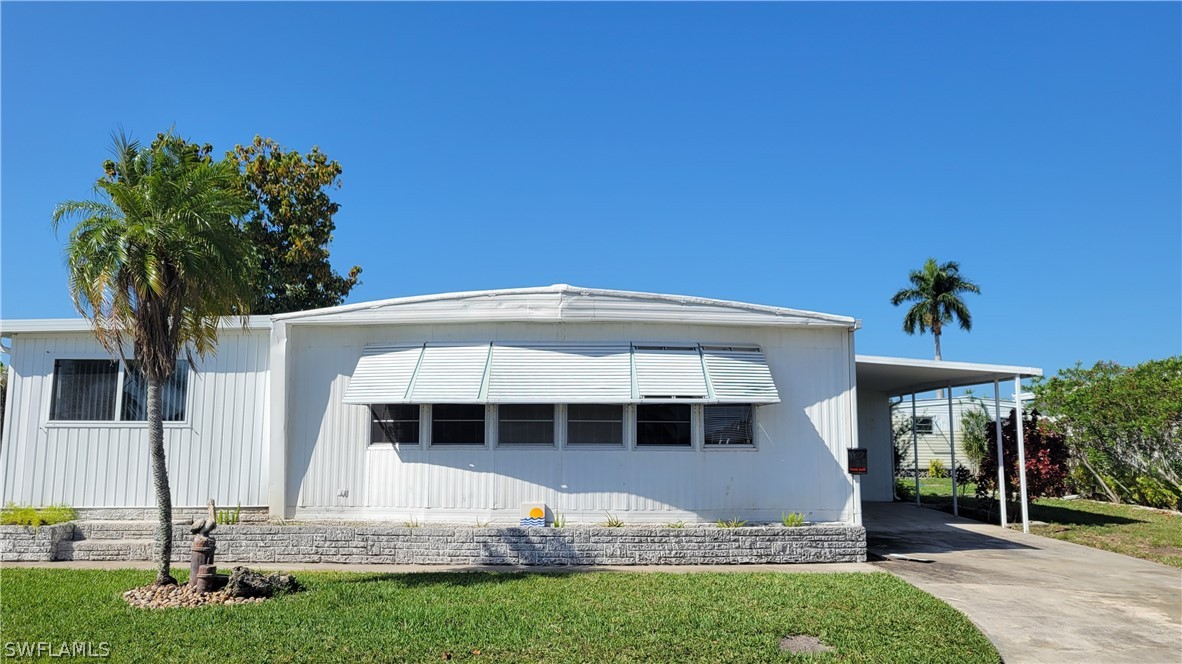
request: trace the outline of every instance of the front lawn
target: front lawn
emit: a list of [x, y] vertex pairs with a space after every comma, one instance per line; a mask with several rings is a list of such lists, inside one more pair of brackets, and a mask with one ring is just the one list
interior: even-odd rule
[[[0, 569], [0, 616], [4, 642], [107, 642], [114, 661], [361, 662], [420, 661], [527, 661], [568, 662], [700, 661], [769, 662], [798, 661], [997, 662], [1000, 656], [988, 641], [959, 611], [885, 573], [810, 574], [760, 573], [651, 574], [614, 572], [558, 574], [478, 573], [369, 574], [363, 573], [298, 573], [308, 590], [261, 604], [147, 611], [127, 606], [120, 593], [151, 580], [151, 571]], [[837, 649], [833, 654], [791, 656], [779, 651], [779, 638], [791, 634], [815, 635]]]
[[1182, 516], [1175, 512], [1141, 508], [1136, 506], [1087, 500], [1037, 499], [1029, 508], [1030, 520], [1043, 522], [1047, 525], [1031, 525], [1031, 532], [1041, 535], [1154, 561], [1182, 568]]

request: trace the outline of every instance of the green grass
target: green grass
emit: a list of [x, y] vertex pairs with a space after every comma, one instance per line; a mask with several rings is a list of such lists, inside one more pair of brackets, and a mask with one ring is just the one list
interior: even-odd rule
[[1177, 513], [1089, 500], [1038, 499], [1029, 507], [1030, 520], [1046, 522], [1046, 526], [1038, 525], [1030, 527], [1033, 533], [1158, 562], [1182, 568], [1182, 516]]
[[[631, 662], [635, 661], [768, 662], [801, 661], [914, 662], [998, 662], [999, 654], [960, 612], [890, 575], [882, 573], [812, 574], [758, 573], [659, 574], [622, 573], [544, 574], [484, 573], [398, 574], [298, 573], [308, 590], [255, 605], [148, 611], [128, 607], [119, 595], [125, 590], [151, 581], [151, 571], [56, 570], [29, 568], [0, 570], [0, 612], [5, 641], [108, 642], [114, 661], [346, 662], [439, 661], [449, 651], [455, 661]], [[837, 649], [831, 654], [790, 656], [779, 651], [778, 639], [787, 634], [813, 634]]]

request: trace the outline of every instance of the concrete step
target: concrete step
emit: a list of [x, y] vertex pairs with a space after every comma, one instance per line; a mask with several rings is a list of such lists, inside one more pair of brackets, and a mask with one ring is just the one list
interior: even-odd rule
[[92, 540], [73, 540], [59, 543], [57, 550], [57, 558], [63, 560], [151, 560], [153, 556], [154, 542], [150, 539], [96, 539]]

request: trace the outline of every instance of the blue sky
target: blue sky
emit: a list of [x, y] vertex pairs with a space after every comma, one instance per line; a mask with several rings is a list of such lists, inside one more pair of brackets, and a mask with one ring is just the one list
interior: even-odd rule
[[931, 357], [932, 339], [900, 332], [902, 313], [887, 300], [928, 256], [957, 261], [984, 293], [969, 299], [975, 330], [944, 335], [945, 359], [1036, 365], [1048, 370], [1104, 358], [1130, 363], [1182, 350], [1182, 46], [1178, 3], [1128, 4], [277, 4], [6, 4], [2, 5], [2, 201], [0, 205], [0, 317], [69, 317], [62, 241], [49, 230], [50, 212], [59, 200], [88, 197], [116, 126], [145, 139], [168, 127], [223, 151], [260, 133], [303, 151], [316, 144], [344, 167], [333, 259], [339, 270], [360, 263], [365, 273], [350, 302], [436, 292], [560, 283], [716, 297], [851, 315], [864, 320], [856, 342], [860, 353]]

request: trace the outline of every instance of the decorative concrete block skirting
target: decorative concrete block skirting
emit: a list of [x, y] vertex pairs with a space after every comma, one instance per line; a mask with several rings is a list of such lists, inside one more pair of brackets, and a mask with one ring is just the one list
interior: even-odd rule
[[74, 523], [65, 523], [56, 525], [35, 528], [30, 526], [6, 525], [0, 526], [0, 561], [50, 561], [57, 560], [57, 553], [60, 543], [72, 539], [74, 532]]
[[[298, 525], [240, 525], [219, 527], [213, 534], [217, 542], [217, 563], [361, 563], [479, 565], [592, 565], [808, 563], [825, 562], [864, 562], [867, 556], [864, 527], [830, 524], [788, 528], [779, 526], [727, 528], [705, 526], [678, 528], [656, 527], [596, 527], [542, 528], [443, 526], [406, 527], [357, 525], [302, 524]], [[150, 560], [154, 525], [149, 522], [107, 522], [64, 524], [54, 540], [47, 534], [35, 555], [47, 556], [50, 549], [55, 560]], [[188, 530], [178, 525], [174, 532], [174, 561], [189, 560]], [[2, 531], [4, 559], [17, 550], [16, 539], [10, 546], [7, 534]], [[32, 550], [32, 544], [20, 544], [21, 550]], [[50, 560], [44, 557], [23, 560]]]

